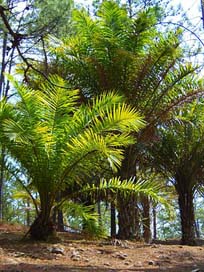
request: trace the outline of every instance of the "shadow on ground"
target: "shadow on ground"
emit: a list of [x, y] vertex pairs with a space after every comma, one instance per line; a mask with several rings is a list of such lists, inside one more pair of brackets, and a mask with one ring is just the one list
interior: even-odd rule
[[22, 263], [18, 265], [0, 265], [0, 272], [39, 272], [43, 271], [56, 272], [83, 272], [87, 271], [88, 272], [90, 271], [95, 272], [93, 271], [102, 272], [124, 272], [129, 271], [144, 272], [157, 272], [161, 271], [174, 272], [190, 272], [194, 271], [199, 272], [204, 272], [204, 263], [202, 263], [200, 267], [198, 264], [197, 268], [193, 268], [188, 266], [178, 266], [166, 268], [150, 268], [152, 269], [146, 268], [130, 268], [122, 269], [106, 268], [98, 266], [99, 267], [87, 266], [82, 266], [84, 267], [79, 266], [59, 265], [44, 265], [30, 264]]

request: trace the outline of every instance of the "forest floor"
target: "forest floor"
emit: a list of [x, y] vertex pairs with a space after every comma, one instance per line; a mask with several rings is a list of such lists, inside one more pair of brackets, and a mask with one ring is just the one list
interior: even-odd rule
[[21, 228], [13, 227], [5, 225], [0, 225], [0, 272], [8, 271], [11, 272], [33, 272], [37, 271], [62, 272], [68, 271], [73, 272], [98, 271], [96, 272], [136, 271], [140, 272], [145, 271], [149, 272], [164, 271], [173, 272], [194, 271], [192, 272], [204, 271], [204, 241], [200, 241], [200, 245], [193, 247], [179, 245], [178, 241], [159, 242], [152, 244], [148, 244], [136, 242], [113, 240], [100, 240], [94, 241], [85, 239], [85, 238], [75, 234], [63, 233], [58, 234], [60, 239], [47, 243], [35, 242], [28, 240], [22, 240], [24, 234]]

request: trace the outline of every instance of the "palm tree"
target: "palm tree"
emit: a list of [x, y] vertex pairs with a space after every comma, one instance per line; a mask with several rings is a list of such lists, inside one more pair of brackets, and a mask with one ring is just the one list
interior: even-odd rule
[[182, 244], [193, 245], [195, 244], [195, 221], [193, 199], [195, 193], [203, 178], [204, 152], [204, 138], [203, 115], [203, 104], [197, 101], [182, 112], [178, 120], [166, 126], [161, 127], [158, 133], [158, 142], [153, 145], [150, 152], [156, 169], [162, 172], [173, 184], [178, 195], [178, 202], [180, 211], [182, 238]]
[[86, 105], [79, 105], [79, 90], [68, 90], [64, 81], [58, 77], [51, 77], [50, 82], [42, 83], [39, 90], [32, 90], [25, 86], [20, 85], [14, 80], [14, 87], [18, 95], [16, 103], [14, 104], [8, 103], [4, 98], [0, 103], [1, 141], [5, 143], [6, 150], [16, 162], [16, 168], [20, 167], [38, 193], [40, 201], [40, 210], [38, 210], [38, 216], [31, 226], [30, 231], [31, 236], [36, 239], [46, 239], [49, 235], [53, 233], [53, 226], [51, 217], [52, 211], [55, 205], [55, 201], [58, 193], [68, 187], [71, 189], [74, 184], [79, 184], [84, 176], [90, 176], [99, 169], [98, 163], [106, 161], [114, 171], [119, 167], [123, 157], [123, 148], [128, 145], [133, 143], [134, 139], [130, 132], [136, 132], [145, 125], [143, 120], [134, 109], [123, 103], [123, 97], [112, 93], [105, 94], [91, 101]]
[[[155, 7], [149, 7], [137, 13], [134, 18], [129, 18], [125, 9], [121, 8], [113, 1], [103, 1], [97, 14], [97, 19], [93, 19], [84, 11], [75, 11], [73, 19], [73, 34], [61, 41], [51, 36], [50, 43], [53, 47], [52, 51], [58, 58], [58, 67], [63, 67], [65, 74], [73, 85], [81, 89], [83, 94], [83, 99], [87, 100], [92, 97], [105, 91], [117, 90], [125, 96], [127, 102], [134, 106], [137, 110], [143, 114], [147, 125], [140, 133], [136, 134], [137, 144], [128, 147], [125, 151], [125, 156], [119, 174], [123, 179], [128, 179], [136, 176], [136, 169], [144, 152], [145, 146], [155, 140], [157, 126], [161, 124], [170, 117], [173, 110], [203, 93], [195, 74], [197, 68], [188, 63], [183, 63], [183, 51], [180, 45], [182, 38], [182, 31], [178, 29], [164, 33], [157, 29], [156, 25], [162, 16], [161, 8]], [[128, 204], [121, 199], [119, 207], [119, 236], [126, 239], [131, 238], [135, 231], [131, 229], [135, 224], [135, 209], [136, 205], [134, 200]]]

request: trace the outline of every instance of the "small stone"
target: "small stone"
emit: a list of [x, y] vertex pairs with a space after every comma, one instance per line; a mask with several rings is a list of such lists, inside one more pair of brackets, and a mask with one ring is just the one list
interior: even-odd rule
[[81, 258], [81, 256], [78, 251], [73, 251], [71, 257], [72, 260], [75, 261], [79, 261]]
[[104, 266], [110, 266], [110, 263], [104, 263]]
[[123, 264], [128, 265], [130, 265], [130, 263], [131, 262], [127, 261]]
[[86, 251], [82, 248], [77, 249], [81, 252], [82, 252]]
[[79, 252], [75, 250], [74, 249], [71, 253], [71, 256], [74, 256], [79, 255]]
[[75, 261], [79, 261], [80, 260], [80, 256], [78, 255], [75, 256], [71, 258], [73, 259], [71, 260]]
[[25, 256], [25, 253], [21, 252], [17, 252], [13, 255], [17, 258]]
[[64, 255], [64, 249], [63, 249], [59, 247], [55, 247], [51, 248], [50, 252], [52, 253]]
[[155, 262], [151, 260], [147, 263], [150, 265], [155, 265]]
[[155, 244], [152, 244], [151, 247], [152, 248], [156, 248], [159, 247]]
[[138, 262], [137, 264], [134, 264], [134, 267], [142, 267], [142, 265], [143, 267], [142, 262]]
[[127, 258], [125, 256], [121, 255], [119, 255], [118, 258], [122, 260], [125, 260]]

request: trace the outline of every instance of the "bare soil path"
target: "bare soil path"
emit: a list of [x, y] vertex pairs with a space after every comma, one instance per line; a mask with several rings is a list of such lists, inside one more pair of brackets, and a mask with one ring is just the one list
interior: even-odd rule
[[182, 246], [178, 244], [154, 244], [148, 245], [143, 243], [124, 241], [90, 241], [72, 234], [64, 233], [59, 234], [60, 241], [53, 241], [49, 243], [43, 243], [28, 241], [22, 241], [23, 234], [22, 230], [6, 228], [1, 228], [0, 224], [0, 272], [37, 272], [41, 271], [58, 272], [64, 271], [76, 272], [95, 271], [114, 272], [118, 271], [123, 272], [127, 271], [150, 272], [163, 271], [174, 272], [186, 272], [191, 271], [195, 272], [204, 271], [204, 245], [194, 247], [186, 246]]

